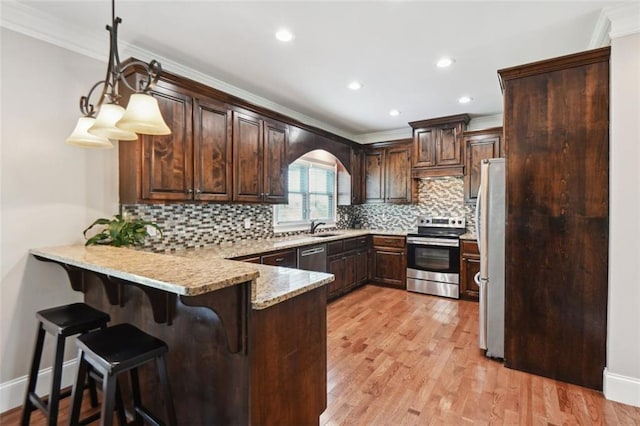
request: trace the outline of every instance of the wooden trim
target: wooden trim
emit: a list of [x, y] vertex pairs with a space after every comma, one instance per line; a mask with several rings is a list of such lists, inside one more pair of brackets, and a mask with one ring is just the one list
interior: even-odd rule
[[380, 142], [364, 145], [364, 149], [374, 149], [383, 148], [396, 147], [406, 145], [411, 146], [413, 142], [413, 138], [402, 139], [394, 140], [390, 141]]
[[568, 68], [582, 66], [594, 63], [609, 61], [610, 53], [610, 46], [600, 48], [540, 61], [503, 69], [497, 71], [499, 77], [502, 90], [504, 91], [504, 81], [540, 74], [556, 71], [564, 70]]
[[470, 120], [470, 116], [467, 114], [460, 114], [456, 115], [435, 118], [417, 121], [407, 123], [414, 129], [426, 127], [431, 127], [444, 124], [449, 124], [461, 122], [468, 124]]
[[448, 166], [446, 167], [438, 167], [416, 168], [412, 168], [412, 178], [417, 179], [422, 178], [435, 177], [458, 176], [464, 176], [464, 166]]
[[463, 137], [464, 139], [476, 136], [484, 136], [497, 134], [502, 135], [503, 133], [503, 128], [501, 125], [500, 127], [496, 127], [484, 129], [464, 131], [463, 133]]

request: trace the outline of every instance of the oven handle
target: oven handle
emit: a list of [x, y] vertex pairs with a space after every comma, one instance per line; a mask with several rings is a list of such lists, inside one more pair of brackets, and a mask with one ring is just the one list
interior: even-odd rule
[[444, 239], [436, 238], [414, 237], [407, 237], [407, 244], [420, 245], [438, 246], [457, 247], [459, 246], [459, 239]]

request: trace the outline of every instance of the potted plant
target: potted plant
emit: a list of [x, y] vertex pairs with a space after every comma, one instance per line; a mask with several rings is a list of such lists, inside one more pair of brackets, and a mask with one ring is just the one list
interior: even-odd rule
[[[142, 245], [147, 237], [151, 236], [148, 230], [149, 226], [157, 230], [162, 238], [162, 230], [158, 225], [152, 222], [137, 218], [131, 219], [125, 219], [122, 215], [118, 214], [113, 219], [99, 218], [86, 228], [82, 233], [87, 240], [84, 246], [95, 245], [110, 245], [119, 247], [136, 246]], [[97, 225], [103, 225], [106, 227], [90, 238], [87, 237], [87, 232]]]

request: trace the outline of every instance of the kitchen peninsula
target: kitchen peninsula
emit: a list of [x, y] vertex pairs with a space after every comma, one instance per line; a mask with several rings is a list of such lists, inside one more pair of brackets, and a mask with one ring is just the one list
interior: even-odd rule
[[[179, 424], [316, 424], [326, 405], [326, 284], [334, 280], [331, 274], [249, 264], [212, 257], [200, 259], [104, 246], [66, 246], [31, 250], [36, 259], [57, 263], [67, 271], [73, 289], [84, 293], [85, 302], [108, 313], [112, 324], [128, 322], [165, 341], [169, 345], [168, 366]], [[158, 386], [155, 375], [142, 372], [143, 395], [153, 396], [152, 389]], [[153, 412], [164, 413], [161, 400], [148, 397], [144, 401]]]

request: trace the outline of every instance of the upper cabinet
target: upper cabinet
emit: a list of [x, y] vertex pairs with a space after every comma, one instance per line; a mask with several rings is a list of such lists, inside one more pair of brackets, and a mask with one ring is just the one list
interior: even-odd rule
[[172, 135], [161, 136], [141, 135], [139, 141], [123, 142], [119, 144], [120, 179], [120, 203], [126, 203], [203, 200], [224, 201], [231, 201], [231, 157], [232, 153], [231, 136], [231, 112], [224, 103], [203, 96], [198, 98], [192, 93], [174, 84], [160, 82], [150, 94], [157, 99], [164, 119], [172, 130]]
[[233, 197], [234, 201], [249, 202], [287, 203], [288, 193], [287, 189], [288, 165], [286, 155], [286, 149], [288, 141], [288, 129], [286, 124], [241, 112], [233, 111], [234, 183]]
[[374, 144], [364, 152], [364, 203], [411, 203], [412, 196], [411, 181], [411, 155], [412, 147], [409, 139], [394, 142]]
[[485, 159], [503, 157], [503, 152], [502, 135], [503, 131], [502, 127], [498, 127], [482, 130], [464, 132], [465, 171], [464, 184], [465, 203], [475, 203], [477, 199], [477, 195], [480, 182], [480, 163]]
[[450, 116], [418, 121], [409, 123], [413, 130], [413, 165], [412, 176], [416, 178], [438, 176], [462, 176], [464, 172], [462, 134], [471, 118], [466, 114]]

